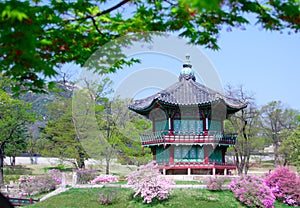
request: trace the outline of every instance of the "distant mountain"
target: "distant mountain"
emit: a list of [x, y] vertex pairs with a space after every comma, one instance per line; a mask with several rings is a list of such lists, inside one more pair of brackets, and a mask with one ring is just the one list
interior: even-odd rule
[[61, 96], [67, 98], [71, 98], [73, 93], [74, 86], [75, 85], [71, 83], [67, 83], [57, 82], [56, 85], [55, 89], [52, 90], [47, 93], [39, 93], [39, 94], [31, 92], [30, 91], [20, 97], [20, 99], [26, 102], [27, 103], [31, 103], [33, 111], [42, 119], [40, 120], [46, 120], [47, 112], [47, 107], [46, 109], [47, 104], [55, 101], [56, 97]]

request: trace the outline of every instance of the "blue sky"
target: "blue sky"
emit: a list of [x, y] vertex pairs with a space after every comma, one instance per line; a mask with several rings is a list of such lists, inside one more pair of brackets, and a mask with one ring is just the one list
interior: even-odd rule
[[229, 32], [222, 32], [219, 42], [221, 50], [217, 51], [213, 51], [202, 48], [201, 49], [208, 57], [214, 65], [220, 76], [223, 84], [244, 85], [245, 89], [253, 93], [259, 106], [265, 104], [273, 100], [281, 100], [286, 106], [300, 110], [300, 34], [292, 34], [290, 35], [286, 32], [282, 34], [278, 32], [271, 32], [263, 30], [259, 30], [256, 26], [251, 25], [246, 27], [246, 31], [236, 30]]
[[[260, 106], [274, 100], [280, 100], [288, 107], [300, 110], [300, 94], [299, 90], [300, 74], [300, 45], [299, 34], [294, 34], [288, 35], [288, 33], [271, 32], [263, 30], [259, 30], [257, 26], [248, 25], [245, 30], [234, 29], [232, 32], [222, 31], [219, 41], [220, 50], [216, 51], [202, 47], [197, 47], [211, 62], [220, 78], [223, 86], [230, 84], [234, 86], [243, 85], [244, 89], [254, 96], [258, 105]], [[167, 57], [156, 54], [144, 54], [137, 56], [141, 59], [142, 63], [132, 67], [127, 67], [111, 77], [116, 84], [115, 89], [120, 88], [123, 94], [129, 93], [136, 99], [149, 96], [160, 89], [163, 89], [177, 81], [179, 73], [182, 67], [182, 60], [186, 52], [191, 52], [187, 49], [186, 51], [178, 51], [180, 59], [169, 56]], [[190, 53], [192, 64], [198, 56]], [[173, 46], [166, 43], [164, 48], [172, 48]], [[130, 91], [141, 91], [136, 95]], [[144, 85], [153, 89], [143, 89]], [[165, 75], [165, 71], [171, 72]], [[168, 49], [171, 51], [177, 50], [176, 49]]]
[[[300, 111], [300, 34], [293, 33], [289, 35], [287, 31], [283, 33], [266, 31], [261, 29], [253, 24], [246, 26], [246, 30], [234, 29], [230, 32], [223, 30], [219, 38], [218, 43], [221, 49], [216, 51], [199, 46], [198, 48], [210, 61], [218, 75], [223, 86], [230, 84], [234, 86], [243, 85], [245, 90], [255, 95], [256, 103], [260, 106], [266, 104], [271, 101], [278, 100], [282, 101], [285, 106], [296, 109]], [[155, 54], [149, 54], [138, 56], [142, 60], [142, 64], [120, 70], [110, 78], [116, 83], [113, 87], [118, 90], [118, 87], [125, 91], [143, 90], [143, 93], [138, 92], [139, 95], [133, 94], [135, 99], [150, 96], [156, 91], [163, 89], [177, 81], [179, 73], [182, 67], [182, 63], [185, 53], [190, 52], [189, 50], [178, 50], [176, 57], [160, 57]], [[169, 50], [176, 51], [176, 45], [165, 44], [165, 48], [174, 48]], [[147, 73], [135, 74], [142, 69], [148, 69]], [[152, 86], [151, 90], [147, 89], [143, 89], [142, 85]], [[192, 63], [195, 59], [194, 54], [190, 54]], [[158, 79], [155, 73], [162, 73], [162, 76]], [[163, 74], [167, 69], [171, 74]], [[127, 81], [120, 85], [123, 80]], [[134, 78], [129, 77], [134, 74]], [[152, 84], [151, 79], [155, 80]]]
[[[300, 110], [300, 34], [293, 34], [289, 35], [287, 31], [283, 33], [266, 31], [259, 28], [260, 26], [254, 24], [256, 20], [254, 16], [248, 15], [247, 16], [253, 24], [246, 25], [246, 30], [234, 29], [229, 33], [224, 28], [219, 38], [218, 43], [221, 49], [216, 51], [202, 47], [198, 47], [202, 52], [210, 61], [218, 74], [223, 86], [230, 84], [234, 86], [243, 85], [245, 90], [254, 94], [257, 104], [260, 106], [274, 100], [280, 100], [288, 107]], [[151, 55], [147, 54], [146, 56], [140, 56], [143, 62], [142, 64], [119, 71], [111, 77], [115, 83], [115, 90], [121, 82], [125, 80], [124, 85], [120, 85], [123, 91], [127, 91], [131, 87], [133, 91], [141, 88], [139, 85], [159, 86], [163, 89], [176, 81], [182, 65], [182, 60], [170, 57], [159, 57], [156, 55]], [[139, 93], [135, 98], [141, 98], [153, 94], [156, 87], [151, 90], [145, 89], [143, 93]], [[135, 74], [134, 79], [129, 76], [142, 69], [149, 69], [145, 74], [141, 73], [140, 77]], [[157, 79], [154, 73], [162, 73], [163, 79]], [[171, 76], [163, 74], [167, 70], [171, 71]], [[180, 51], [183, 58], [185, 53], [190, 51]], [[193, 63], [193, 54], [191, 54], [191, 60]], [[164, 47], [173, 47], [171, 44]], [[156, 81], [151, 83], [151, 79]], [[157, 87], [156, 91], [160, 90]], [[140, 85], [137, 82], [140, 81]]]

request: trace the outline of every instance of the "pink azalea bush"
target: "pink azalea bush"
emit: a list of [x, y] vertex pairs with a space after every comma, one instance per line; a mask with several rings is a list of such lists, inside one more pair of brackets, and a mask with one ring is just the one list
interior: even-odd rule
[[116, 177], [113, 175], [111, 175], [101, 174], [91, 181], [91, 184], [98, 184], [105, 183], [116, 182], [118, 181]]
[[60, 170], [56, 169], [52, 169], [48, 171], [48, 174], [53, 178], [51, 179], [57, 183], [57, 185], [62, 183], [62, 172]]
[[74, 171], [77, 175], [77, 183], [80, 184], [86, 184], [93, 180], [97, 175], [98, 170], [88, 169], [77, 169], [79, 170], [74, 170]]
[[148, 164], [140, 167], [135, 171], [129, 174], [127, 178], [128, 182], [127, 184], [132, 186], [135, 192], [134, 197], [140, 196], [143, 198], [143, 202], [146, 203], [151, 203], [153, 199], [163, 200], [168, 198], [171, 193], [171, 185], [175, 185], [174, 181], [168, 179], [163, 176], [159, 171], [155, 162], [152, 162]]
[[277, 200], [286, 204], [293, 206], [300, 206], [300, 177], [293, 171], [291, 171], [289, 167], [278, 167], [272, 172], [265, 175], [265, 179], [264, 179], [267, 186], [271, 189]]
[[48, 175], [45, 175], [41, 176], [21, 176], [19, 180], [19, 185], [21, 189], [21, 191], [20, 195], [23, 196], [31, 196], [37, 194], [46, 193], [52, 191], [53, 189], [54, 191], [57, 184], [52, 178], [52, 177]]
[[57, 185], [61, 184], [62, 180], [62, 174], [63, 173], [58, 170], [54, 169], [51, 169], [46, 175], [34, 176], [20, 176], [19, 181], [19, 186], [21, 190], [20, 196], [31, 196], [37, 194], [46, 193], [55, 189]]
[[225, 181], [225, 179], [220, 177], [209, 177], [206, 183], [207, 189], [213, 191], [218, 191], [222, 190], [222, 186], [224, 185]]
[[273, 208], [274, 206], [273, 205], [275, 201], [275, 197], [272, 192], [270, 188], [266, 185], [263, 179], [257, 176], [251, 176], [247, 175], [243, 177], [232, 181], [230, 185], [230, 189], [234, 194], [237, 199], [249, 207], [250, 207]]

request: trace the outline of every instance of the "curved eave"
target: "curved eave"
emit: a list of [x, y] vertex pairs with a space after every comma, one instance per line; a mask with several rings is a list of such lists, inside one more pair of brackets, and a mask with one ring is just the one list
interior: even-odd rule
[[247, 103], [243, 103], [245, 104], [237, 106], [228, 105], [227, 103], [226, 107], [227, 105], [227, 114], [232, 114], [237, 112], [247, 107]]
[[154, 107], [156, 103], [157, 99], [155, 99], [149, 104], [151, 105], [148, 105], [143, 108], [135, 108], [134, 105], [132, 105], [128, 106], [129, 109], [133, 111], [142, 115], [148, 115], [150, 112]]
[[[168, 102], [163, 100], [159, 98], [154, 98], [149, 104], [139, 108], [134, 106], [134, 104], [127, 107], [131, 110], [142, 115], [148, 116], [150, 112], [156, 105], [157, 104], [164, 106], [171, 107], [196, 107], [194, 106], [202, 107], [206, 107], [216, 103], [221, 102], [225, 105], [227, 110], [227, 114], [232, 114], [238, 111], [247, 107], [247, 103], [241, 103], [240, 105], [234, 104], [227, 102], [223, 99], [222, 98], [218, 98], [214, 100], [200, 103], [187, 103], [189, 104], [182, 103], [178, 103]], [[143, 102], [143, 100], [140, 100], [138, 101]]]

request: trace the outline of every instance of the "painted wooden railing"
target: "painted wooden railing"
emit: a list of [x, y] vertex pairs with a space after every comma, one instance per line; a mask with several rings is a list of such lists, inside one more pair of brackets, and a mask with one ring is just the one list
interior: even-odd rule
[[13, 206], [25, 206], [37, 203], [41, 200], [38, 199], [36, 200], [32, 198], [26, 199], [28, 198], [24, 199], [26, 198], [12, 198], [8, 197], [9, 200]]
[[174, 163], [168, 162], [163, 162], [161, 163], [157, 163], [159, 167], [166, 168], [181, 168], [192, 167], [201, 169], [212, 168], [229, 169], [234, 169], [236, 168], [236, 164], [232, 162], [172, 162]]
[[194, 144], [201, 143], [213, 144], [228, 145], [233, 145], [236, 143], [237, 139], [237, 134], [235, 133], [223, 134], [222, 132], [214, 131], [192, 132], [179, 131], [175, 132], [171, 131], [160, 131], [156, 132], [153, 132], [146, 134], [139, 135], [142, 142], [142, 145], [146, 146], [151, 145], [166, 144], [183, 143], [196, 143]]

